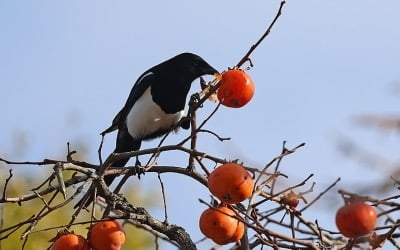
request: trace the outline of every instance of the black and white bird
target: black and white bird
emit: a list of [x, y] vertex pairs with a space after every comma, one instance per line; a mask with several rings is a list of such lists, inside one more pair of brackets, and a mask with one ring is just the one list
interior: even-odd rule
[[[182, 53], [147, 70], [140, 76], [134, 85], [124, 106], [113, 120], [111, 126], [100, 134], [104, 135], [118, 129], [118, 132], [114, 153], [128, 152], [140, 149], [142, 141], [156, 138], [178, 128], [181, 120], [184, 116], [184, 110], [188, 93], [192, 82], [197, 78], [204, 75], [212, 75], [219, 72], [211, 66], [203, 59], [199, 56], [191, 53]], [[127, 163], [129, 159], [117, 160], [111, 165], [114, 167], [122, 167]], [[93, 197], [90, 200], [84, 197], [76, 206], [80, 206], [85, 198], [84, 208], [92, 201]], [[111, 184], [115, 177], [109, 175], [104, 178], [107, 185]]]

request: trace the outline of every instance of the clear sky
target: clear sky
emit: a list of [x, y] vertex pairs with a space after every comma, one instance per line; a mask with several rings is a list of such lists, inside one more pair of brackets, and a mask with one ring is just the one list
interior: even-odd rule
[[[146, 69], [180, 52], [189, 51], [199, 54], [213, 66], [221, 71], [235, 64], [264, 31], [274, 16], [280, 1], [176, 1], [8, 1], [0, 2], [0, 154], [19, 160], [37, 160], [64, 155], [67, 140], [74, 146], [85, 145], [89, 161], [97, 162], [98, 133], [109, 126], [114, 116], [124, 104], [134, 81]], [[392, 91], [393, 84], [400, 81], [400, 40], [399, 17], [400, 2], [396, 0], [380, 1], [369, 0], [337, 1], [318, 0], [294, 1], [288, 0], [281, 17], [270, 35], [251, 56], [255, 67], [249, 72], [257, 85], [253, 101], [242, 109], [221, 108], [207, 127], [222, 136], [232, 137], [231, 141], [222, 143], [205, 134], [199, 140], [199, 150], [210, 152], [222, 158], [233, 159], [239, 158], [249, 165], [261, 167], [279, 153], [283, 140], [287, 140], [289, 148], [305, 141], [306, 146], [283, 162], [282, 170], [289, 175], [289, 184], [295, 184], [314, 172], [317, 191], [321, 191], [339, 176], [343, 179], [338, 187], [352, 190], [356, 185], [367, 185], [378, 180], [383, 169], [373, 170], [338, 153], [335, 144], [339, 136], [348, 136], [364, 147], [393, 161], [398, 159], [397, 137], [359, 127], [352, 122], [352, 116], [368, 113], [398, 114], [399, 98]], [[207, 189], [184, 177], [166, 174], [165, 179], [169, 204], [170, 222], [185, 227], [196, 241], [202, 237], [197, 226], [198, 215], [205, 208], [196, 199], [209, 199]], [[28, 147], [17, 154], [13, 142], [21, 133]], [[160, 159], [163, 164], [186, 164], [178, 154]], [[156, 176], [147, 175], [140, 183], [144, 188], [159, 185]], [[114, 144], [115, 134], [107, 137], [103, 152], [110, 152]], [[307, 215], [318, 216], [329, 206], [319, 205]], [[208, 103], [200, 112], [199, 117], [205, 117], [216, 104]], [[186, 130], [168, 138], [172, 144], [187, 135]], [[322, 215], [330, 229], [334, 229], [332, 218]], [[145, 143], [143, 147], [156, 145], [157, 141]], [[191, 92], [200, 90], [196, 81]]]

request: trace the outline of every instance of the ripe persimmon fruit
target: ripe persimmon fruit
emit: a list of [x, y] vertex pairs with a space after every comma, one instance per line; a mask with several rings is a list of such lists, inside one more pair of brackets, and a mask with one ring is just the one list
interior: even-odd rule
[[229, 107], [238, 108], [243, 106], [247, 104], [252, 98], [254, 94], [254, 83], [251, 77], [247, 73], [240, 69], [231, 69], [222, 73], [220, 87], [218, 88], [217, 95], [218, 100], [225, 106]]
[[350, 238], [354, 238], [369, 234], [375, 227], [377, 220], [377, 214], [374, 208], [368, 204], [361, 202], [353, 202], [343, 206], [337, 211], [336, 216], [336, 224], [341, 234], [345, 236]]
[[239, 221], [238, 221], [236, 230], [234, 234], [234, 236], [233, 234], [229, 241], [232, 242], [236, 242], [242, 239], [243, 235], [244, 235], [244, 231], [245, 227], [244, 228], [244, 223], [243, 223]]
[[58, 235], [56, 240], [52, 243], [51, 250], [88, 250], [90, 249], [88, 244], [86, 240], [83, 236], [74, 234], [74, 233], [63, 233]]
[[208, 187], [211, 193], [223, 202], [233, 204], [241, 202], [250, 197], [253, 191], [254, 187], [254, 182], [249, 172], [245, 168], [240, 165], [236, 163], [226, 163], [216, 168], [208, 177]]
[[88, 236], [89, 244], [93, 250], [120, 250], [125, 241], [125, 232], [123, 228], [118, 221], [114, 220], [108, 220], [106, 221], [100, 221], [96, 223], [90, 228]]
[[199, 224], [201, 232], [207, 237], [211, 239], [218, 244], [223, 245], [240, 240], [243, 236], [244, 232], [244, 223], [231, 216], [238, 216], [235, 211], [227, 207], [221, 206], [216, 208], [209, 208], [204, 211], [203, 212], [200, 217]]

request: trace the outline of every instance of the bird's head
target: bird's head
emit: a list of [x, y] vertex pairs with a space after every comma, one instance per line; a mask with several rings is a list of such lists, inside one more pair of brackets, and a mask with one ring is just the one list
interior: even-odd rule
[[160, 64], [155, 66], [149, 70], [152, 74], [155, 80], [152, 84], [151, 88], [153, 100], [158, 103], [165, 103], [162, 107], [164, 111], [170, 114], [184, 109], [186, 102], [186, 98], [190, 89], [192, 82], [197, 78], [204, 75], [208, 75], [219, 74], [218, 71], [211, 66], [203, 59], [197, 55], [190, 53], [182, 53]]
[[178, 55], [165, 62], [169, 64], [168, 67], [171, 71], [177, 71], [175, 72], [169, 72], [173, 74], [179, 75], [181, 79], [184, 79], [186, 83], [190, 83], [197, 78], [204, 75], [211, 75], [219, 73], [216, 69], [209, 65], [206, 61], [196, 54], [186, 52]]
[[203, 75], [212, 75], [216, 73], [218, 73], [218, 71], [208, 64], [204, 59], [199, 56], [195, 54], [186, 52], [178, 55], [175, 58], [180, 61], [182, 67], [187, 69], [187, 70], [191, 72], [198, 77], [202, 76]]

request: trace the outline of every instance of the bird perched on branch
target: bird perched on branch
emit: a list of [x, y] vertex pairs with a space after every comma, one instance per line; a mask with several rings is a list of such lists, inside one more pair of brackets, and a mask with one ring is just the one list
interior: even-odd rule
[[[134, 85], [124, 106], [112, 121], [112, 125], [101, 133], [102, 136], [113, 131], [118, 130], [114, 153], [128, 152], [140, 149], [142, 141], [156, 138], [165, 134], [172, 130], [178, 129], [181, 119], [184, 118], [184, 110], [186, 103], [186, 99], [192, 82], [197, 78], [204, 75], [211, 75], [219, 72], [211, 66], [203, 59], [197, 55], [190, 53], [182, 53], [147, 70], [140, 76]], [[87, 194], [92, 196], [84, 196], [81, 201], [76, 204], [75, 207], [86, 207], [92, 202], [94, 194]], [[112, 167], [122, 167], [127, 163], [129, 159], [122, 159], [112, 163]], [[105, 184], [110, 185], [116, 176], [109, 175], [104, 177]]]

